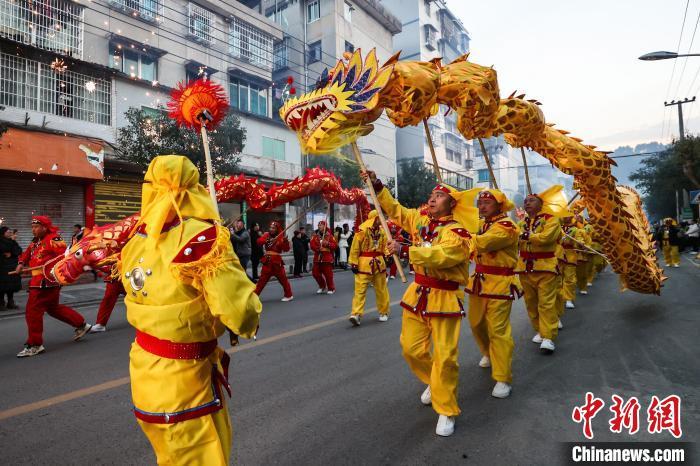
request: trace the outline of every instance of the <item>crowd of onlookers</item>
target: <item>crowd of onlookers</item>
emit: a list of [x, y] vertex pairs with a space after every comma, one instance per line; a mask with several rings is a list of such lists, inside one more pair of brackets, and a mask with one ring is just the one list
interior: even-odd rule
[[[260, 261], [264, 254], [263, 247], [258, 244], [258, 239], [265, 233], [256, 221], [247, 229], [243, 221], [239, 218], [233, 222], [229, 229], [234, 250], [246, 272], [250, 264], [250, 276], [253, 281], [258, 282]], [[293, 232], [292, 240], [293, 266], [293, 278], [299, 278], [303, 275], [312, 272], [309, 264], [310, 238], [314, 232], [308, 233], [306, 227], [301, 227]], [[334, 252], [334, 266], [339, 268], [348, 269], [348, 257], [354, 234], [347, 222], [341, 226], [334, 229], [334, 234], [338, 247]]]
[[679, 224], [675, 222], [669, 222], [659, 221], [654, 230], [654, 238], [660, 246], [663, 239], [664, 230], [666, 229], [669, 243], [673, 246], [677, 246], [680, 252], [695, 253], [700, 252], [700, 218], [693, 221], [684, 221]]

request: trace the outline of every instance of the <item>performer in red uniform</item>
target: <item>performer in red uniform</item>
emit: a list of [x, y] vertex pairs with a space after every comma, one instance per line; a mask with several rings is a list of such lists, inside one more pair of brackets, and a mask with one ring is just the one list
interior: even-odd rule
[[24, 349], [18, 353], [16, 357], [29, 357], [37, 355], [45, 351], [43, 344], [43, 316], [46, 312], [51, 316], [74, 327], [74, 340], [78, 341], [90, 331], [91, 325], [87, 324], [83, 316], [68, 306], [59, 304], [60, 292], [60, 285], [45, 274], [43, 266], [54, 259], [63, 256], [67, 246], [61, 237], [57, 233], [58, 229], [52, 225], [50, 218], [43, 216], [32, 216], [32, 232], [35, 238], [20, 257], [16, 272], [21, 274], [25, 267], [31, 268], [31, 279], [29, 285], [29, 297], [27, 302], [25, 316], [28, 329], [28, 336]]
[[[389, 227], [393, 240], [400, 244], [407, 247], [402, 247], [401, 251], [399, 255], [401, 259], [408, 258], [408, 245], [405, 245], [405, 240], [402, 234], [402, 230], [399, 226], [388, 220], [387, 223]], [[397, 265], [393, 257], [394, 256], [386, 256], [385, 260], [389, 265], [387, 271], [389, 279], [395, 279], [397, 272]]]
[[318, 223], [318, 231], [313, 236], [310, 243], [310, 247], [314, 252], [312, 274], [319, 286], [316, 294], [333, 294], [335, 290], [333, 275], [334, 252], [337, 247], [337, 242], [332, 232], [328, 230], [325, 220]]
[[92, 326], [91, 333], [104, 332], [106, 331], [106, 326], [113, 310], [120, 295], [126, 295], [126, 292], [119, 276], [113, 277], [110, 272], [105, 275], [104, 281], [106, 285], [106, 287], [104, 295], [99, 307], [95, 325]]
[[273, 276], [277, 278], [284, 290], [284, 297], [280, 300], [283, 302], [291, 301], [293, 298], [292, 290], [284, 269], [284, 263], [280, 254], [290, 250], [290, 244], [286, 236], [281, 234], [281, 227], [278, 222], [274, 221], [270, 224], [269, 230], [257, 240], [258, 245], [263, 246], [266, 253], [261, 260], [262, 268], [255, 292], [259, 296], [269, 279]]

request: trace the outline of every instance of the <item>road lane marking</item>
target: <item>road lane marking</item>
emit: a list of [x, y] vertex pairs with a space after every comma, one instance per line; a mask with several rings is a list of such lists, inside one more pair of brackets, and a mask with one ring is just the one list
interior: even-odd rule
[[[123, 386], [129, 384], [131, 378], [127, 376], [88, 387], [65, 393], [60, 395], [0, 411], [0, 421], [25, 414], [98, 393]], [[261, 338], [256, 341], [227, 349], [226, 352], [231, 354], [255, 348], [307, 333], [342, 322], [348, 319], [347, 315], [344, 316], [338, 317], [274, 335], [270, 337]], [[371, 314], [377, 312], [377, 308], [375, 307], [370, 310], [365, 312], [365, 314]], [[397, 300], [390, 303], [391, 307], [397, 305], [401, 300]]]

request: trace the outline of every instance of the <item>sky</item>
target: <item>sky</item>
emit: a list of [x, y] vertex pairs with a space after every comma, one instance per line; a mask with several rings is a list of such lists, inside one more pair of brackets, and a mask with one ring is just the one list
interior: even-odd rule
[[683, 105], [686, 133], [700, 133], [700, 56], [652, 62], [638, 60], [639, 56], [648, 52], [664, 50], [682, 53], [700, 52], [700, 26], [691, 45], [693, 32], [700, 18], [700, 0], [690, 0], [682, 36], [681, 31], [687, 0], [447, 0], [448, 7], [460, 18], [470, 34], [470, 61], [495, 68], [498, 74], [501, 97], [507, 97], [514, 89], [540, 101], [547, 121], [604, 150], [613, 150], [619, 146], [655, 141], [668, 142], [679, 134], [677, 107], [664, 107], [664, 102], [698, 95], [698, 102]]

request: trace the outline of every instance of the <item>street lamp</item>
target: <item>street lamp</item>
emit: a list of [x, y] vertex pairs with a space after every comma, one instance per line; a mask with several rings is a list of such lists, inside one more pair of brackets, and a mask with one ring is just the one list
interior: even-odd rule
[[664, 51], [658, 51], [654, 52], [648, 53], [639, 57], [640, 60], [647, 61], [655, 61], [669, 59], [673, 59], [681, 57], [700, 56], [700, 54], [679, 54], [674, 52]]

